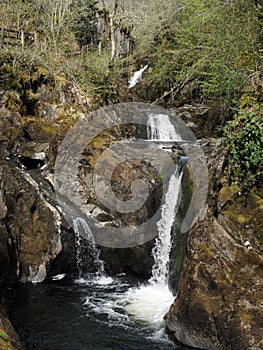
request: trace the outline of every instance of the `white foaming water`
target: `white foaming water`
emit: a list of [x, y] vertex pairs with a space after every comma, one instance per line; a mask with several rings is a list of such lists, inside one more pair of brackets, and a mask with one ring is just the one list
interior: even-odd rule
[[[144, 325], [153, 330], [151, 334], [150, 339], [168, 342], [167, 338], [165, 335], [163, 318], [169, 309], [174, 300], [174, 297], [168, 288], [169, 258], [171, 247], [171, 231], [177, 209], [177, 205], [180, 194], [181, 175], [176, 174], [172, 174], [167, 187], [167, 191], [161, 209], [161, 217], [157, 224], [158, 235], [152, 253], [154, 260], [154, 264], [152, 270], [152, 276], [146, 285], [142, 285], [138, 287], [131, 287], [127, 282], [123, 282], [123, 276], [114, 278], [92, 275], [86, 278], [79, 278], [75, 283], [91, 288], [93, 292], [85, 297], [84, 304], [87, 309], [87, 315], [107, 315], [108, 324], [123, 327], [128, 330], [139, 322]], [[150, 115], [148, 123], [148, 137], [153, 140], [166, 141], [177, 141], [181, 139], [170, 121], [168, 116], [159, 114], [161, 115]], [[82, 225], [82, 221], [80, 220], [77, 226]], [[100, 257], [95, 252], [95, 256]]]
[[182, 140], [180, 136], [176, 131], [173, 124], [171, 122], [168, 115], [157, 114], [150, 114], [147, 123], [147, 133], [148, 139], [152, 140], [165, 141], [177, 141]]
[[96, 275], [91, 277], [93, 278], [89, 279], [81, 277], [80, 277], [76, 280], [75, 281], [76, 283], [86, 285], [95, 284], [105, 286], [113, 283], [113, 281], [114, 281], [112, 277], [103, 276], [99, 276], [95, 274]]
[[156, 284], [165, 285], [168, 283], [169, 262], [169, 258], [171, 247], [171, 231], [175, 216], [177, 208], [178, 199], [180, 194], [181, 182], [181, 174], [178, 178], [177, 174], [173, 174], [170, 179], [168, 189], [166, 193], [164, 203], [161, 208], [161, 219], [157, 223], [158, 235], [156, 239], [155, 245], [152, 251], [152, 254], [154, 258], [154, 264], [152, 270], [152, 276], [149, 282], [152, 284]]
[[128, 290], [125, 297], [127, 301], [126, 309], [129, 314], [135, 317], [135, 319], [146, 322], [150, 324], [155, 328], [159, 328], [163, 323], [163, 318], [165, 314], [168, 310], [174, 299], [174, 298], [167, 285], [156, 284], [150, 283], [150, 284], [134, 289], [133, 288]]
[[141, 78], [143, 73], [148, 67], [148, 65], [145, 65], [144, 67], [139, 70], [135, 72], [131, 78], [128, 83], [129, 83], [128, 89], [129, 89], [135, 86]]
[[128, 290], [126, 298], [127, 297], [128, 304], [125, 306], [128, 313], [133, 315], [139, 319], [148, 322], [158, 329], [163, 323], [163, 317], [175, 299], [168, 287], [169, 258], [171, 247], [171, 230], [176, 212], [178, 199], [180, 192], [181, 176], [178, 178], [174, 173], [170, 179], [169, 184], [164, 203], [161, 209], [161, 219], [157, 222], [158, 235], [152, 252], [154, 259], [154, 264], [152, 270], [152, 276], [148, 283], [148, 285], [133, 289]]

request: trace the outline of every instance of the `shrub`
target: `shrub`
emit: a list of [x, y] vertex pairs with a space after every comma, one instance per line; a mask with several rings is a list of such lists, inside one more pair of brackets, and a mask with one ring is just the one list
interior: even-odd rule
[[224, 131], [223, 146], [227, 156], [229, 167], [229, 178], [231, 183], [237, 183], [241, 191], [245, 192], [258, 185], [263, 182], [263, 115], [262, 104], [258, 103], [252, 107], [245, 109], [246, 110], [241, 109], [233, 121], [229, 122], [226, 126]]

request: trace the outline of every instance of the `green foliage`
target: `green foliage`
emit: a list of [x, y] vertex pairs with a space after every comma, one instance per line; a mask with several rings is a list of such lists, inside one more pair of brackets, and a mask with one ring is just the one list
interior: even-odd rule
[[117, 101], [117, 91], [116, 93], [114, 74], [113, 76], [114, 67], [111, 63], [109, 54], [107, 50], [101, 50], [101, 52], [95, 51], [87, 53], [89, 54], [84, 55], [82, 68], [84, 72], [84, 76], [89, 83], [89, 89], [92, 93], [96, 101], [102, 99], [104, 103], [113, 103]]
[[0, 339], [5, 340], [3, 341], [8, 341], [9, 339], [9, 338], [6, 332], [0, 329]]
[[261, 29], [258, 19], [258, 13], [251, 2], [247, 0], [225, 2], [218, 0], [184, 0], [181, 10], [177, 12], [175, 19], [156, 36], [156, 48], [150, 55], [150, 64], [154, 67], [151, 77], [152, 83], [163, 87], [163, 91], [176, 87], [179, 92], [191, 82], [191, 89], [194, 89], [200, 100], [219, 99], [230, 105], [237, 102], [244, 88], [247, 74], [256, 69], [261, 59], [257, 46], [258, 38]]
[[97, 1], [91, 0], [77, 0], [72, 3], [71, 9], [73, 16], [72, 25], [72, 29], [80, 48], [91, 44], [94, 45], [98, 42], [97, 28], [97, 24], [96, 9]]
[[[193, 98], [197, 103], [213, 99], [230, 107], [235, 106], [243, 92], [248, 74], [260, 68], [262, 61], [261, 41], [262, 37], [262, 7], [256, 5], [257, 1], [245, 0], [178, 0], [174, 1], [158, 0], [147, 1], [137, 0], [100, 1], [94, 0], [36, 0], [32, 1], [10, 0], [0, 5], [0, 22], [3, 27], [22, 29], [29, 31], [37, 31], [37, 47], [34, 47], [17, 50], [11, 62], [7, 60], [5, 64], [14, 69], [35, 64], [36, 60], [51, 73], [73, 81], [85, 91], [90, 91], [103, 100], [109, 103], [117, 101], [116, 86], [124, 97], [127, 97], [127, 76], [148, 59], [149, 67], [143, 78], [144, 90], [139, 94], [140, 98], [155, 99], [166, 93], [171, 103], [175, 100], [190, 102]], [[127, 29], [135, 43], [135, 48], [130, 56], [112, 62], [111, 58], [112, 38], [115, 38], [115, 50], [121, 50], [121, 45], [125, 45], [120, 36]], [[112, 27], [110, 27], [109, 14], [114, 17]], [[114, 36], [110, 36], [112, 28]], [[135, 68], [135, 62], [139, 63]]]
[[230, 181], [238, 184], [242, 191], [247, 191], [253, 187], [261, 184], [263, 180], [263, 115], [262, 104], [257, 104], [251, 108], [243, 109], [236, 115], [235, 119], [227, 124], [224, 131], [224, 146], [229, 164], [230, 174]]

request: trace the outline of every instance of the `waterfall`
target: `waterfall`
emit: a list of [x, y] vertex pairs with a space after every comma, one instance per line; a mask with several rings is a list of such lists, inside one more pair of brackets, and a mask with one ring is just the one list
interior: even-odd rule
[[[178, 164], [177, 171], [171, 175], [163, 203], [161, 209], [161, 217], [157, 224], [158, 235], [155, 242], [152, 252], [154, 263], [152, 269], [152, 275], [147, 284], [134, 289], [129, 290], [127, 298], [128, 302], [126, 308], [129, 313], [141, 320], [147, 321], [158, 328], [162, 325], [164, 315], [168, 310], [174, 299], [172, 294], [168, 287], [169, 259], [171, 247], [171, 231], [179, 201], [180, 195], [182, 171], [187, 160], [187, 157], [182, 157], [181, 162]], [[148, 120], [147, 127], [148, 139], [162, 141], [166, 142], [171, 141], [175, 142], [181, 140], [169, 118], [167, 115], [150, 115]]]
[[162, 142], [169, 141], [177, 141], [182, 140], [180, 136], [176, 131], [172, 123], [171, 123], [168, 115], [164, 115], [160, 114], [156, 115], [154, 114], [150, 114], [148, 119], [147, 126], [147, 133], [148, 139], [153, 140], [164, 141]]
[[141, 78], [143, 73], [148, 67], [148, 65], [145, 65], [144, 67], [139, 70], [135, 72], [129, 81], [129, 84], [128, 89], [130, 89], [136, 85]]
[[[124, 330], [124, 334], [128, 334], [132, 342], [134, 349], [150, 349], [154, 348], [163, 349], [168, 349], [169, 343], [165, 333], [165, 326], [163, 318], [174, 301], [174, 297], [168, 286], [169, 265], [171, 246], [171, 231], [180, 197], [182, 171], [187, 158], [183, 156], [176, 166], [172, 163], [165, 169], [167, 173], [160, 171], [160, 175], [162, 175], [163, 193], [162, 203], [157, 215], [158, 219], [156, 225], [157, 235], [152, 252], [154, 260], [151, 277], [145, 284], [137, 285], [124, 272], [113, 277], [106, 276], [103, 262], [100, 257], [100, 251], [95, 241], [91, 230], [82, 213], [69, 201], [62, 196], [60, 203], [64, 213], [71, 218], [71, 223], [75, 231], [76, 261], [80, 276], [74, 282], [81, 286], [81, 297], [86, 292], [83, 306], [88, 319], [92, 326], [90, 330], [96, 329], [98, 324], [104, 335], [104, 328], [109, 329], [108, 334], [114, 333], [114, 329]], [[150, 114], [147, 123], [148, 139], [157, 142], [143, 142], [149, 146], [154, 148], [182, 141], [167, 115], [157, 114], [159, 115]], [[137, 343], [134, 343], [134, 334], [139, 334], [139, 338], [142, 339], [142, 347], [137, 347]], [[88, 267], [88, 271], [96, 272], [84, 274], [83, 270]], [[150, 342], [150, 346], [145, 346], [145, 342]], [[162, 345], [154, 346], [156, 341]], [[92, 333], [87, 332], [88, 335], [92, 337]], [[101, 332], [96, 332], [99, 337]], [[117, 344], [115, 338], [113, 344]]]
[[105, 276], [105, 269], [103, 260], [100, 257], [101, 252], [95, 241], [94, 236], [87, 222], [84, 217], [82, 212], [69, 200], [64, 196], [57, 196], [58, 204], [59, 202], [61, 212], [66, 216], [69, 221], [74, 231], [75, 235], [76, 262], [77, 270], [80, 278], [84, 273], [90, 273], [94, 274], [98, 277], [101, 276]]
[[[95, 242], [94, 237], [86, 221], [83, 218], [77, 217], [73, 219], [73, 226], [75, 233], [76, 258], [77, 268], [80, 276], [85, 270], [86, 265], [91, 265], [93, 270], [97, 276], [103, 276], [105, 273], [104, 262], [100, 258], [100, 251]], [[81, 238], [85, 236], [85, 239]]]
[[84, 269], [85, 262], [83, 250], [83, 240], [78, 230], [78, 226], [76, 220], [73, 220], [73, 226], [75, 234], [75, 240], [76, 258], [76, 264], [79, 277], [80, 276], [81, 276]]
[[[178, 173], [172, 174], [168, 186], [164, 202], [161, 208], [161, 218], [157, 223], [158, 236], [156, 239], [155, 245], [152, 251], [152, 254], [154, 258], [154, 264], [152, 270], [152, 276], [149, 282], [152, 283], [158, 283], [163, 285], [167, 284], [169, 259], [169, 256], [171, 248], [171, 229], [173, 224], [180, 192], [181, 177], [178, 167]], [[168, 116], [160, 114], [156, 115], [152, 114], [149, 117], [147, 125], [147, 131], [148, 139], [162, 141], [177, 141], [181, 140], [180, 136], [176, 131]]]
[[180, 192], [181, 178], [182, 175], [173, 174], [170, 179], [167, 191], [165, 197], [165, 201], [161, 209], [161, 219], [157, 223], [158, 236], [156, 239], [155, 245], [152, 251], [152, 253], [154, 260], [154, 264], [152, 270], [152, 276], [149, 282], [164, 285], [168, 284], [169, 262], [169, 258], [171, 247], [171, 231], [177, 207], [178, 200]]

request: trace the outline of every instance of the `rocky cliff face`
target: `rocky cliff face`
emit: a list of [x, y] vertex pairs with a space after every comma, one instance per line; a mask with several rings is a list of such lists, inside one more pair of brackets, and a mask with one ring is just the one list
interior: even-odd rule
[[[19, 280], [23, 282], [40, 282], [44, 280], [52, 262], [62, 252], [61, 231], [63, 227], [59, 211], [42, 189], [44, 182], [48, 183], [48, 179], [52, 178], [52, 171], [57, 145], [61, 136], [75, 121], [87, 106], [87, 101], [75, 87], [65, 82], [61, 82], [54, 87], [54, 81], [41, 74], [36, 78], [21, 77], [18, 85], [9, 86], [10, 80], [6, 81], [6, 86], [1, 88], [0, 93], [0, 137], [1, 147], [0, 151], [1, 161], [0, 165], [1, 183], [0, 202], [1, 216], [0, 214], [2, 232], [1, 239], [1, 249], [8, 263], [3, 269], [10, 272], [5, 271], [6, 279], [13, 281]], [[49, 182], [50, 187], [52, 192], [52, 186]]]
[[55, 271], [66, 270], [71, 271], [75, 269], [74, 256], [74, 234], [62, 218], [56, 204], [49, 196], [53, 190], [50, 181], [58, 142], [65, 132], [87, 108], [88, 102], [78, 89], [65, 81], [56, 82], [39, 72], [36, 76], [22, 76], [15, 82], [4, 76], [5, 85], [0, 86], [0, 233], [0, 324], [3, 334], [7, 333], [7, 340], [2, 338], [1, 349], [23, 349], [6, 315], [5, 300], [8, 285], [17, 281], [37, 283], [42, 282], [51, 271], [55, 262], [60, 260], [60, 267], [55, 266]]
[[262, 286], [263, 276], [262, 241], [263, 225], [262, 188], [245, 196], [239, 194], [235, 186], [229, 187], [224, 179], [223, 160], [217, 157], [215, 160], [211, 160], [212, 153], [210, 149], [208, 161], [210, 168], [210, 192], [208, 196], [207, 210], [195, 225], [190, 229], [186, 249], [186, 254], [179, 284], [177, 297], [166, 316], [166, 324], [171, 333], [181, 342], [187, 345], [202, 349], [216, 350], [235, 349], [261, 349], [263, 345], [261, 331], [263, 324]]

